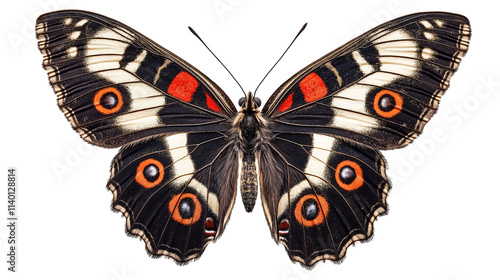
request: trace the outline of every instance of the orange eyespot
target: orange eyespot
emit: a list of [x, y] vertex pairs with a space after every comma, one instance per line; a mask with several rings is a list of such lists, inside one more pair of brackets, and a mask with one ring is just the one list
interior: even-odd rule
[[323, 196], [319, 195], [308, 194], [303, 196], [297, 203], [295, 207], [294, 214], [297, 221], [304, 226], [309, 227], [315, 226], [323, 223], [328, 214], [329, 210], [328, 203]]
[[[170, 201], [168, 207], [173, 219], [178, 222], [185, 225], [190, 225], [196, 223], [200, 219], [202, 210], [200, 201], [198, 199], [194, 194], [190, 193], [176, 194]], [[212, 229], [213, 227], [213, 220], [212, 222]]]
[[122, 96], [119, 90], [113, 87], [108, 87], [98, 91], [94, 97], [94, 101], [93, 102], [96, 109], [103, 114], [107, 115], [118, 112], [123, 105], [123, 101]]
[[151, 158], [145, 160], [140, 163], [137, 169], [135, 178], [136, 182], [146, 188], [152, 188], [156, 186], [163, 180], [164, 174], [164, 168], [162, 164], [157, 160]]
[[363, 173], [361, 167], [356, 163], [352, 161], [348, 160], [344, 160], [338, 164], [336, 170], [335, 175], [336, 181], [339, 185], [339, 186], [348, 191], [354, 190], [362, 186], [364, 182]]
[[399, 94], [389, 90], [385, 89], [377, 93], [374, 98], [373, 107], [376, 113], [381, 116], [387, 118], [391, 118], [397, 115], [402, 109], [403, 103], [403, 99]]

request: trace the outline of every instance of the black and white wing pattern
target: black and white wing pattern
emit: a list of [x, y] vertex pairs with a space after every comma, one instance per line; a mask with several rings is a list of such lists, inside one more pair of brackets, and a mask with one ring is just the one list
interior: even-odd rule
[[159, 134], [179, 132], [208, 131], [228, 131], [228, 120], [236, 111], [234, 105], [219, 87], [194, 67], [133, 29], [109, 18], [88, 12], [70, 10], [50, 13], [40, 16], [37, 21], [37, 34], [39, 48], [44, 57], [43, 66], [47, 70], [50, 82], [57, 95], [58, 105], [76, 130], [83, 139], [93, 144], [105, 147], [118, 147], [134, 141]]
[[109, 18], [89, 12], [69, 10], [45, 14], [38, 18], [36, 30], [40, 49], [44, 57], [43, 66], [48, 72], [50, 82], [57, 95], [58, 105], [75, 129], [85, 141], [104, 147], [117, 147], [125, 145], [113, 161], [108, 187], [113, 193], [112, 207], [126, 216], [126, 228], [130, 234], [139, 236], [145, 241], [148, 252], [155, 256], [168, 256], [181, 263], [200, 257], [207, 244], [221, 234], [228, 219], [235, 199], [237, 179], [238, 155], [231, 149], [225, 134], [230, 128], [230, 121], [236, 110], [230, 100], [214, 83], [192, 66], [131, 28]]
[[230, 143], [222, 132], [210, 133], [179, 133], [158, 138], [146, 142], [124, 147], [113, 160], [111, 174], [108, 187], [113, 193], [113, 207], [126, 217], [126, 228], [129, 233], [140, 236], [145, 242], [148, 252], [154, 256], [168, 256], [181, 263], [192, 260], [200, 256], [209, 242], [217, 238], [222, 234], [235, 200], [238, 156], [230, 147]]
[[435, 112], [443, 93], [449, 86], [450, 79], [468, 48], [470, 36], [470, 26], [467, 18], [455, 14], [434, 12], [413, 14], [396, 19], [376, 27], [316, 61], [294, 75], [277, 90], [263, 108], [262, 113], [269, 116], [275, 125], [273, 130], [278, 131], [308, 132], [312, 131], [344, 138], [378, 149], [391, 149], [404, 147], [415, 139]]
[[251, 211], [257, 194], [257, 166], [264, 210], [273, 238], [285, 246], [291, 259], [309, 267], [326, 260], [342, 261], [350, 244], [371, 238], [375, 219], [387, 212], [387, 196], [391, 186], [386, 174], [387, 164], [379, 150], [401, 148], [413, 142], [436, 111], [440, 100], [468, 47], [471, 34], [468, 19], [460, 15], [437, 12], [412, 14], [385, 23], [367, 32], [314, 62], [290, 78], [273, 94], [260, 113], [257, 102], [250, 93], [238, 112], [228, 97], [214, 82], [188, 63], [131, 28], [117, 21], [89, 12], [69, 10], [45, 14], [38, 18], [36, 30], [44, 65], [57, 98], [59, 107], [84, 140], [102, 147], [122, 147], [113, 161], [108, 187], [113, 194], [112, 207], [126, 216], [126, 228], [129, 233], [143, 238], [149, 253], [154, 256], [168, 256], [181, 264], [200, 257], [208, 243], [222, 234], [235, 202], [239, 162], [242, 166], [242, 192], [246, 209]]
[[399, 18], [376, 27], [309, 65], [292, 77], [277, 90], [263, 108], [262, 113], [267, 117], [273, 137], [263, 149], [260, 157], [261, 193], [272, 235], [285, 246], [291, 259], [310, 267], [320, 260], [340, 261], [345, 255], [347, 247], [355, 241], [368, 239], [372, 236], [374, 219], [388, 211], [386, 199], [390, 184], [385, 172], [386, 166], [384, 158], [376, 149], [392, 149], [404, 147], [413, 141], [422, 131], [425, 125], [436, 111], [440, 100], [469, 45], [470, 27], [468, 19], [456, 14], [433, 12], [413, 14]]
[[[382, 155], [375, 150], [330, 136], [321, 134], [304, 134], [278, 133], [269, 144], [270, 150], [261, 155], [260, 165], [262, 198], [270, 227], [274, 238], [284, 244], [291, 259], [309, 267], [320, 261], [328, 260], [339, 261], [344, 257], [347, 247], [355, 241], [368, 239], [372, 234], [374, 220], [380, 215], [385, 213], [387, 209], [386, 199], [390, 188], [390, 184], [386, 174], [386, 164]], [[279, 185], [281, 188], [271, 189], [271, 184]], [[270, 155], [274, 160], [269, 161]]]

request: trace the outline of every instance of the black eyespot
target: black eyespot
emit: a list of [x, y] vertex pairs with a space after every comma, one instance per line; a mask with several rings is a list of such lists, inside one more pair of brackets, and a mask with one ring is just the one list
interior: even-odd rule
[[319, 213], [319, 209], [317, 203], [314, 199], [308, 199], [303, 203], [302, 210], [302, 216], [307, 220], [313, 220], [317, 217]]
[[154, 182], [158, 179], [159, 175], [159, 170], [157, 166], [153, 164], [150, 164], [144, 168], [143, 173], [145, 179], [149, 182]]
[[348, 184], [350, 184], [355, 180], [356, 176], [355, 170], [350, 166], [346, 165], [347, 166], [342, 167], [340, 171], [340, 179], [343, 183]]
[[108, 109], [112, 109], [117, 106], [118, 100], [116, 94], [112, 93], [113, 92], [108, 92], [103, 95], [100, 100], [100, 105], [105, 108]]
[[192, 217], [194, 213], [194, 205], [195, 207], [193, 200], [190, 198], [183, 198], [179, 203], [178, 209], [179, 211], [180, 216], [184, 219], [187, 219]]
[[239, 106], [242, 107], [246, 99], [246, 97], [241, 97], [238, 102]]
[[385, 112], [389, 112], [393, 110], [395, 108], [396, 104], [395, 98], [392, 96], [388, 94], [384, 94], [379, 100], [379, 104], [378, 104], [380, 109]]
[[261, 106], [261, 102], [260, 98], [256, 97], [254, 97], [254, 100], [258, 108], [259, 107]]

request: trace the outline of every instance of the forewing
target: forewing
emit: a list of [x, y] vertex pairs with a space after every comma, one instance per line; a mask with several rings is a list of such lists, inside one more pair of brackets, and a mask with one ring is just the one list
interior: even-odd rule
[[369, 31], [316, 61], [299, 72], [282, 85], [273, 95], [263, 109], [263, 113], [273, 121], [273, 131], [292, 132], [322, 133], [345, 138], [379, 149], [390, 149], [402, 147], [412, 142], [422, 131], [425, 125], [436, 111], [442, 95], [449, 86], [450, 79], [468, 48], [471, 33], [469, 22], [464, 16], [447, 13], [434, 12], [408, 15], [383, 24]]
[[84, 140], [100, 146], [115, 147], [150, 136], [175, 132], [206, 131], [223, 131], [228, 129], [227, 121], [236, 111], [230, 100], [217, 85], [188, 63], [131, 28], [117, 21], [94, 13], [68, 10], [44, 14], [38, 18], [36, 29], [39, 47], [44, 57], [43, 64], [48, 73], [50, 83], [57, 95], [58, 104], [74, 128]]
[[126, 229], [130, 234], [139, 236], [145, 241], [148, 252], [155, 256], [169, 256], [181, 264], [199, 257], [208, 243], [222, 234], [234, 203], [236, 192], [238, 159], [225, 136], [219, 133], [180, 133], [124, 147], [114, 159], [108, 187], [113, 193], [113, 208], [123, 213], [126, 218]]
[[376, 218], [387, 211], [386, 197], [391, 187], [385, 172], [386, 166], [385, 160], [379, 152], [329, 136], [318, 134], [295, 134], [281, 133], [274, 137], [259, 158], [263, 204], [273, 237], [285, 246], [291, 259], [307, 266], [311, 266], [320, 261], [328, 260], [339, 261], [343, 258], [349, 245], [356, 241], [365, 240], [373, 235], [373, 224]]

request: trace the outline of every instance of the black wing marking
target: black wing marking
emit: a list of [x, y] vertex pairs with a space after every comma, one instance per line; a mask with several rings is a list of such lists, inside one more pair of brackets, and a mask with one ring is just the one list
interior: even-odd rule
[[[311, 266], [320, 261], [328, 260], [339, 261], [344, 257], [347, 249], [353, 242], [367, 239], [372, 236], [374, 219], [386, 212], [387, 208], [386, 198], [390, 188], [390, 184], [385, 172], [386, 168], [385, 160], [379, 152], [329, 136], [318, 134], [293, 134], [284, 133], [276, 135], [270, 142], [265, 155], [260, 155], [260, 171], [263, 203], [273, 237], [285, 246], [291, 259], [307, 266]], [[275, 162], [269, 162], [268, 158], [273, 158]]]
[[130, 234], [139, 236], [145, 241], [148, 252], [154, 256], [168, 256], [181, 263], [187, 262], [199, 257], [209, 242], [219, 237], [223, 231], [232, 209], [236, 194], [238, 160], [225, 136], [215, 132], [213, 133], [181, 133], [125, 147], [114, 159], [108, 187], [113, 193], [113, 209], [122, 212], [126, 219], [126, 229]]
[[390, 149], [403, 147], [412, 142], [422, 131], [425, 125], [436, 111], [442, 95], [449, 86], [450, 79], [468, 48], [471, 33], [469, 21], [461, 15], [435, 12], [413, 14], [399, 18], [376, 27], [316, 61], [299, 72], [282, 85], [273, 95], [263, 109], [263, 113], [274, 123], [272, 130], [286, 132], [321, 133], [342, 137], [379, 149]]
[[83, 139], [93, 144], [108, 147], [117, 147], [150, 136], [175, 132], [206, 131], [227, 131], [228, 127], [227, 121], [237, 112], [230, 100], [217, 85], [188, 63], [131, 28], [119, 22], [97, 14], [87, 12], [70, 10], [44, 14], [38, 18], [36, 30], [40, 50], [44, 57], [43, 66], [48, 72], [49, 80], [57, 95], [60, 108]]

